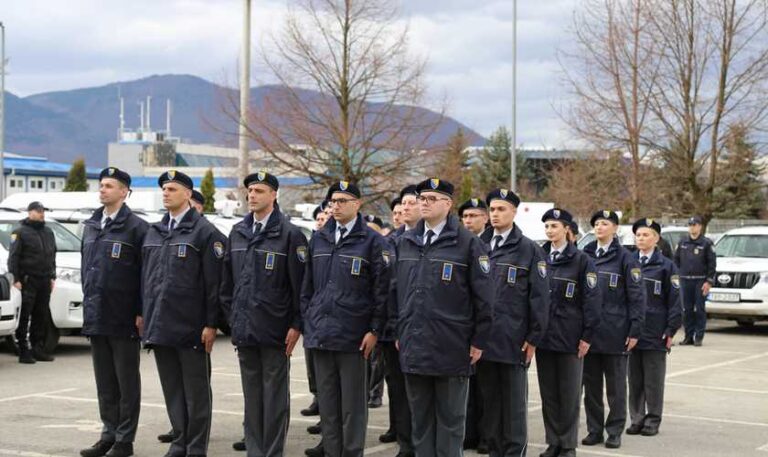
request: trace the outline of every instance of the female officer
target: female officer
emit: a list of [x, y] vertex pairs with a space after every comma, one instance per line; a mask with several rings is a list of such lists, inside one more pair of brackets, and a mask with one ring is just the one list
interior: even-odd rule
[[667, 354], [671, 348], [673, 336], [681, 325], [681, 306], [679, 298], [679, 279], [674, 263], [663, 255], [657, 245], [660, 236], [661, 226], [653, 220], [647, 218], [636, 221], [633, 225], [638, 251], [633, 255], [639, 260], [646, 291], [646, 305], [645, 324], [637, 344], [629, 360], [629, 406], [631, 426], [626, 430], [626, 434], [650, 436], [656, 435], [661, 422]]
[[[603, 442], [605, 430], [608, 435], [605, 445], [609, 448], [620, 448], [621, 436], [626, 423], [627, 397], [627, 357], [636, 344], [642, 330], [645, 314], [645, 299], [640, 267], [637, 261], [627, 249], [623, 247], [616, 236], [619, 220], [618, 215], [613, 211], [602, 210], [593, 214], [590, 221], [597, 239], [583, 249], [593, 260], [597, 271], [599, 287], [602, 299], [602, 322], [593, 339], [589, 353], [584, 360], [583, 380], [585, 393], [584, 402], [588, 434], [581, 442], [585, 445], [595, 445]], [[606, 422], [603, 400], [603, 381], [604, 377], [609, 410]]]
[[550, 316], [548, 329], [537, 352], [537, 368], [540, 391], [542, 399], [544, 423], [548, 447], [540, 457], [574, 457], [577, 443], [582, 377], [582, 360], [589, 350], [593, 335], [600, 322], [600, 296], [596, 271], [591, 259], [566, 239], [566, 232], [573, 219], [569, 212], [553, 207], [542, 216], [548, 241], [543, 247], [548, 260], [547, 273], [550, 283]]

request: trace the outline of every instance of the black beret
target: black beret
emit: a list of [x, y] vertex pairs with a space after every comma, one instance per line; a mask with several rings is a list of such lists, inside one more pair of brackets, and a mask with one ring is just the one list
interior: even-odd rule
[[316, 220], [319, 213], [324, 212], [324, 209], [322, 205], [319, 205], [314, 209], [313, 214], [313, 219]]
[[471, 198], [465, 202], [461, 205], [460, 205], [458, 209], [458, 213], [460, 217], [462, 216], [464, 211], [468, 209], [478, 209], [487, 210], [487, 204], [483, 200], [476, 198]]
[[193, 189], [192, 191], [192, 195], [191, 199], [202, 205], [205, 205], [205, 198], [202, 193], [197, 190]]
[[402, 200], [406, 195], [411, 195], [418, 196], [417, 185], [408, 185], [401, 190], [399, 198]]
[[661, 227], [659, 223], [655, 220], [651, 218], [643, 218], [637, 220], [632, 227], [633, 233], [636, 233], [639, 228], [650, 228], [655, 231], [660, 235], [661, 233]]
[[491, 201], [497, 199], [506, 201], [512, 204], [516, 207], [518, 207], [520, 203], [520, 197], [512, 191], [507, 189], [495, 189], [488, 194], [486, 199], [486, 203], [490, 206]]
[[176, 182], [189, 189], [189, 190], [193, 190], [193, 182], [191, 178], [185, 174], [181, 172], [174, 170], [169, 170], [159, 176], [158, 181], [158, 185], [162, 188], [164, 184], [171, 182]]
[[382, 219], [376, 216], [368, 214], [365, 218], [366, 222], [375, 224], [382, 228], [383, 223]]
[[555, 220], [563, 222], [566, 225], [570, 225], [573, 220], [572, 215], [567, 211], [563, 209], [557, 208], [552, 208], [546, 212], [542, 217], [542, 222], [546, 222], [549, 220]]
[[249, 174], [244, 180], [244, 187], [248, 187], [252, 184], [260, 183], [265, 184], [272, 188], [273, 190], [277, 191], [279, 187], [279, 182], [277, 177], [267, 172], [262, 170], [257, 173]]
[[115, 167], [109, 167], [101, 170], [99, 177], [99, 182], [104, 178], [112, 178], [117, 180], [121, 182], [130, 188], [131, 182], [131, 177], [128, 173], [121, 170]]
[[571, 221], [569, 224], [570, 229], [571, 231], [574, 235], [578, 235], [579, 233], [579, 227], [576, 221]]
[[347, 181], [340, 181], [333, 184], [329, 189], [325, 200], [330, 200], [333, 194], [337, 192], [345, 193], [350, 195], [356, 198], [361, 198], [361, 193], [358, 187], [354, 184]]
[[688, 219], [687, 225], [697, 225], [695, 224], [701, 225], [702, 223], [702, 218], [699, 216], [693, 216]]
[[401, 198], [399, 197], [397, 197], [391, 201], [390, 206], [390, 210], [393, 211], [394, 211], [395, 207], [396, 206], [401, 204], [402, 202]]
[[426, 192], [434, 192], [441, 193], [450, 197], [453, 197], [454, 187], [450, 182], [446, 181], [436, 178], [431, 178], [426, 180], [425, 180], [418, 184], [416, 189], [419, 194]]
[[609, 221], [617, 225], [619, 224], [619, 217], [617, 213], [613, 211], [609, 210], [601, 210], [595, 212], [592, 216], [590, 220], [590, 224], [593, 228], [597, 220], [604, 219]]

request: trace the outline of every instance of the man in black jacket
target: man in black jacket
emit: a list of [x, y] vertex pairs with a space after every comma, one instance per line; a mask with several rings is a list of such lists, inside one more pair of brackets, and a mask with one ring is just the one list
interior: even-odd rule
[[54, 235], [51, 229], [45, 225], [45, 207], [39, 202], [33, 202], [28, 205], [28, 217], [22, 221], [19, 227], [12, 232], [10, 250], [8, 261], [8, 269], [15, 279], [14, 286], [22, 292], [22, 307], [16, 335], [20, 350], [19, 363], [35, 363], [35, 361], [53, 361], [53, 357], [45, 351], [44, 344], [51, 318], [49, 304], [51, 292], [55, 284], [56, 274], [56, 247]]
[[192, 180], [185, 174], [172, 170], [161, 175], [158, 181], [163, 193], [163, 203], [168, 212], [160, 222], [150, 225], [143, 246], [142, 292], [144, 325], [142, 338], [145, 345], [153, 349], [166, 405], [173, 429], [180, 432], [171, 445], [166, 457], [195, 457], [207, 455], [212, 409], [210, 383], [210, 355], [215, 339], [220, 310], [219, 290], [221, 266], [226, 238], [206, 219], [190, 207]]
[[131, 212], [125, 201], [130, 191], [131, 178], [129, 174], [113, 167], [103, 169], [100, 175], [99, 198], [103, 206], [84, 222], [82, 245], [82, 281], [84, 297], [83, 306], [84, 320], [82, 333], [90, 338], [100, 414], [103, 425], [100, 440], [91, 447], [80, 452], [82, 457], [126, 457], [132, 455], [140, 408], [140, 381], [139, 364], [140, 346], [138, 329], [142, 326], [140, 289], [141, 273], [141, 249], [148, 227], [146, 222]]

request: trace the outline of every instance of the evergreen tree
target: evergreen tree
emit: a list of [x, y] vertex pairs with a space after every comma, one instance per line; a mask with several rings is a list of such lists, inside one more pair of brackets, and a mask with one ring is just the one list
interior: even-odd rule
[[[434, 176], [449, 182], [456, 186], [456, 195], [462, 195], [462, 187], [465, 181], [464, 175], [469, 173], [469, 156], [466, 150], [468, 144], [466, 139], [462, 130], [458, 129], [456, 133], [450, 138], [445, 148], [439, 152], [434, 169]], [[470, 187], [469, 191], [471, 194], [471, 176], [468, 183]]]
[[85, 164], [83, 157], [74, 161], [67, 177], [64, 189], [65, 192], [87, 191], [88, 187]]
[[[473, 166], [477, 191], [484, 195], [496, 188], [510, 188], [510, 152], [512, 148], [512, 141], [510, 133], [506, 127], [500, 126], [491, 136], [483, 149], [479, 153], [477, 162]], [[516, 156], [516, 173], [518, 188], [522, 188], [521, 184], [532, 179], [533, 173], [522, 154], [517, 151]]]
[[765, 208], [766, 200], [761, 179], [765, 166], [757, 160], [758, 156], [755, 145], [749, 142], [747, 130], [740, 126], [735, 126], [730, 129], [725, 145], [723, 161], [720, 166], [722, 185], [717, 187], [713, 196], [715, 217], [740, 219], [745, 218], [758, 219]]
[[215, 188], [213, 172], [210, 167], [206, 172], [200, 186], [200, 190], [201, 194], [205, 197], [204, 212], [209, 213], [215, 212], [214, 206], [215, 198], [214, 200]]

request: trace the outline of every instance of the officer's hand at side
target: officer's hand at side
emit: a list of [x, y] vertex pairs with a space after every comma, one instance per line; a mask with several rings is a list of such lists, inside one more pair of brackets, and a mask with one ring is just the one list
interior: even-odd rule
[[578, 358], [580, 359], [585, 357], [589, 350], [591, 345], [588, 343], [582, 340], [580, 340], [578, 348]]
[[210, 327], [204, 327], [201, 337], [201, 341], [204, 345], [207, 353], [211, 353], [212, 351], [214, 342], [216, 338], [216, 332], [217, 332], [216, 328]]
[[521, 350], [525, 353], [525, 356], [526, 364], [530, 364], [535, 354], [536, 348], [534, 345], [526, 341], [523, 345]]
[[668, 337], [665, 335], [661, 338], [666, 341], [665, 342], [666, 349], [669, 351], [671, 349], [673, 342], [673, 341], [672, 337]]
[[363, 340], [359, 349], [363, 352], [363, 355], [366, 360], [368, 359], [375, 346], [377, 342], [377, 337], [372, 332], [367, 332]]
[[139, 337], [143, 337], [143, 317], [141, 316], [136, 316], [135, 323], [138, 333]]
[[286, 356], [290, 357], [291, 356], [295, 346], [296, 345], [301, 334], [297, 329], [290, 328], [287, 333], [285, 341], [286, 347]]
[[626, 352], [630, 352], [636, 345], [639, 339], [635, 338], [627, 338], [626, 342], [625, 343], [626, 348]]
[[13, 284], [15, 288], [17, 288], [19, 290], [23, 289], [22, 288], [22, 283], [18, 281]]
[[395, 347], [398, 352], [399, 352], [400, 348], [399, 344], [399, 340], [396, 340], [395, 343]]
[[471, 365], [475, 364], [479, 361], [482, 356], [483, 351], [473, 346], [470, 346], [470, 350], [469, 354], [471, 361]]
[[703, 297], [704, 296], [707, 296], [709, 293], [711, 288], [711, 284], [710, 283], [705, 281], [701, 288]]
[[55, 287], [55, 281], [53, 278], [50, 282], [50, 287], [51, 291], [53, 291]]

